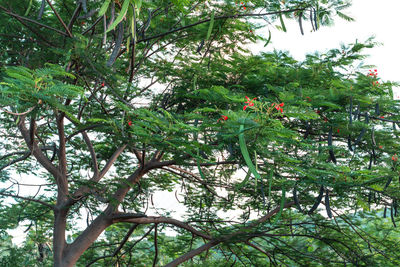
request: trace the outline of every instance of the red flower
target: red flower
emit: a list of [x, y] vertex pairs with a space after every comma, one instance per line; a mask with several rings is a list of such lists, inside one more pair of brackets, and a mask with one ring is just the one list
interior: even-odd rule
[[340, 129], [337, 129], [337, 133], [340, 133]]
[[282, 107], [284, 106], [284, 103], [280, 103], [279, 106]]
[[224, 115], [222, 115], [221, 118], [220, 117], [217, 121], [218, 123], [221, 119], [221, 122], [223, 120], [224, 121], [228, 120], [228, 117]]
[[281, 108], [280, 107], [280, 112], [283, 113], [283, 109]]
[[254, 104], [253, 101], [257, 98], [254, 98], [251, 100], [246, 96], [247, 101], [245, 101], [245, 104], [248, 104], [244, 106], [243, 109], [244, 110], [246, 110], [247, 107], [251, 107], [255, 105]]
[[384, 119], [384, 116], [380, 116], [380, 118]]
[[383, 147], [384, 146], [380, 145], [379, 148], [382, 149]]
[[101, 85], [103, 88], [105, 85], [105, 83], [103, 81]]
[[396, 162], [398, 159], [397, 155], [395, 153], [392, 157], [392, 160]]
[[308, 97], [306, 97], [308, 102], [312, 101], [311, 100], [311, 98], [307, 96]]
[[246, 8], [247, 7], [243, 7], [244, 11]]
[[131, 126], [132, 126], [132, 121], [128, 121], [128, 125]]

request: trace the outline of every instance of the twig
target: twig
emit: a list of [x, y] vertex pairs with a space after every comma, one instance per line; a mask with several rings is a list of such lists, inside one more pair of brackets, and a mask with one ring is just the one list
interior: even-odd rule
[[51, 3], [50, 0], [46, 0], [49, 5], [55, 14], [57, 18], [60, 22], [66, 31], [69, 37], [72, 38], [73, 36], [68, 27], [64, 22], [60, 16]]

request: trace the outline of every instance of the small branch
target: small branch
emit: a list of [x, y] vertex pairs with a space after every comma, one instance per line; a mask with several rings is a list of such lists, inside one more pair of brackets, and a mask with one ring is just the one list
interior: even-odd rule
[[20, 196], [7, 193], [1, 192], [0, 191], [0, 195], [16, 198], [24, 200], [38, 203], [48, 207], [52, 209], [54, 209], [54, 206], [48, 203], [41, 200], [36, 199], [27, 197]]
[[25, 115], [29, 113], [34, 110], [36, 106], [34, 106], [30, 108], [26, 111], [21, 113], [16, 113], [8, 111], [2, 108], [0, 108], [0, 110], [5, 112], [9, 114], [18, 116]]
[[82, 135], [90, 153], [92, 159], [93, 167], [94, 175], [93, 173], [93, 178], [96, 177], [98, 177], [99, 173], [98, 164], [95, 151], [94, 152], [94, 148], [86, 132], [82, 132]]
[[0, 167], [0, 171], [1, 171], [6, 168], [10, 166], [15, 163], [22, 161], [28, 158], [31, 154], [31, 152], [29, 151], [27, 152], [25, 152], [25, 154], [23, 156], [13, 160], [8, 163], [1, 166]]
[[60, 22], [66, 31], [69, 37], [72, 38], [73, 36], [69, 29], [60, 16], [51, 3], [51, 1], [50, 0], [46, 0], [49, 5], [55, 14], [57, 18]]
[[137, 227], [138, 227], [138, 224], [133, 224], [127, 233], [124, 237], [123, 239], [116, 250], [114, 252], [112, 255], [112, 257], [115, 257], [119, 252], [128, 240], [129, 238]]
[[18, 19], [24, 20], [40, 26], [54, 31], [60, 34], [68, 37], [68, 34], [59, 30], [49, 26], [41, 23], [35, 20], [31, 19], [15, 14], [8, 10], [4, 7], [0, 5], [0, 9], [1, 9], [4, 11], [9, 15]]
[[188, 231], [197, 236], [199, 236], [208, 240], [212, 239], [212, 237], [207, 234], [204, 233], [197, 230], [191, 226], [181, 221], [175, 219], [164, 217], [157, 217], [153, 216], [143, 217], [138, 217], [137, 218], [138, 214], [132, 214], [132, 217], [129, 216], [129, 214], [120, 214], [113, 216], [113, 222], [130, 222], [138, 224], [151, 224], [153, 223], [157, 224], [164, 223], [173, 225], [179, 227]]

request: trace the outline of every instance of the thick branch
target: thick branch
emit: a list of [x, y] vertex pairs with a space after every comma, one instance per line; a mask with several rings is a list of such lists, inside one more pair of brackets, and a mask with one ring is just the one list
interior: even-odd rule
[[53, 165], [49, 159], [43, 154], [41, 150], [37, 145], [37, 141], [31, 140], [30, 134], [25, 125], [25, 116], [21, 116], [18, 125], [18, 127], [26, 143], [32, 154], [45, 169], [50, 173], [57, 179], [62, 177], [62, 174], [57, 167]]

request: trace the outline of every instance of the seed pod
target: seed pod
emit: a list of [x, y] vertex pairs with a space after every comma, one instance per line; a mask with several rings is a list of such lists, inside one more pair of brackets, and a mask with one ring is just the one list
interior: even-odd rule
[[152, 13], [151, 9], [148, 9], [148, 18], [144, 26], [143, 31], [143, 32], [147, 31], [148, 27], [149, 28], [151, 21], [152, 17]]
[[352, 122], [352, 114], [353, 110], [352, 112], [353, 108], [353, 98], [351, 95], [350, 99], [350, 103], [349, 114], [349, 123], [351, 126]]
[[80, 2], [81, 2], [84, 13], [85, 13], [89, 12], [87, 10], [87, 1], [85, 0], [80, 0]]
[[362, 138], [365, 134], [366, 133], [366, 129], [364, 128], [362, 128], [360, 135], [359, 135], [354, 144], [354, 146], [358, 145], [360, 142]]
[[369, 122], [369, 115], [367, 111], [365, 114], [365, 123], [368, 124]]
[[393, 124], [393, 130], [396, 130], [396, 125], [394, 121]]
[[299, 18], [299, 24], [300, 30], [302, 35], [304, 35], [304, 33], [302, 25], [302, 17], [303, 13], [301, 12], [300, 11]]
[[314, 30], [315, 32], [315, 28], [313, 22], [313, 11], [314, 10], [310, 9], [310, 13], [309, 17], [310, 15], [310, 20], [313, 32]]
[[395, 222], [393, 210], [394, 210], [394, 206], [392, 201], [392, 203], [390, 213], [392, 222], [394, 227], [396, 228], [397, 227]]
[[378, 116], [380, 115], [379, 104], [380, 103], [376, 103], [375, 108], [375, 115]]
[[308, 214], [312, 214], [318, 207], [321, 202], [321, 201], [323, 197], [324, 189], [323, 185], [321, 185], [319, 194], [314, 204], [308, 212]]
[[398, 211], [397, 207], [398, 209], [397, 200], [394, 200], [394, 215], [396, 218], [398, 214], [397, 210]]
[[373, 155], [371, 152], [370, 157], [370, 158], [368, 170], [371, 170], [372, 166], [373, 159]]
[[83, 15], [78, 17], [77, 19], [86, 19], [92, 17], [97, 11], [97, 9], [93, 9], [91, 10], [87, 13]]
[[293, 189], [293, 200], [296, 206], [299, 211], [299, 212], [303, 213], [303, 211], [300, 205], [297, 194], [297, 185], [296, 183]]
[[317, 13], [317, 12], [315, 8], [313, 8], [314, 14], [314, 18], [315, 30], [318, 30]]
[[351, 143], [351, 137], [349, 134], [348, 137], [347, 142], [348, 140], [347, 144], [348, 142], [348, 148], [350, 151], [354, 151], [353, 150]]
[[39, 11], [37, 19], [40, 20], [41, 20], [41, 19], [43, 15], [46, 2], [46, 0], [42, 0], [41, 6]]
[[326, 211], [329, 218], [332, 218], [332, 213], [330, 207], [329, 192], [327, 189], [325, 197], [325, 201]]
[[120, 48], [123, 40], [123, 22], [121, 21], [118, 25], [117, 34], [117, 38], [115, 44], [114, 49], [109, 59], [106, 64], [107, 67], [111, 67], [114, 63], [119, 53]]
[[386, 190], [386, 189], [390, 184], [392, 181], [393, 177], [389, 177], [389, 178], [386, 183], [384, 187], [384, 190]]
[[306, 139], [307, 139], [307, 138], [309, 134], [311, 129], [311, 125], [310, 122], [306, 122], [306, 131], [303, 138]]
[[205, 42], [204, 38], [199, 45], [196, 52], [200, 54], [201, 56], [201, 53], [200, 52], [204, 45], [204, 40]]
[[383, 218], [386, 218], [387, 207], [385, 205], [384, 211]]
[[328, 139], [329, 153], [331, 161], [335, 163], [335, 164], [337, 163], [334, 153], [332, 145], [332, 126], [329, 131]]

